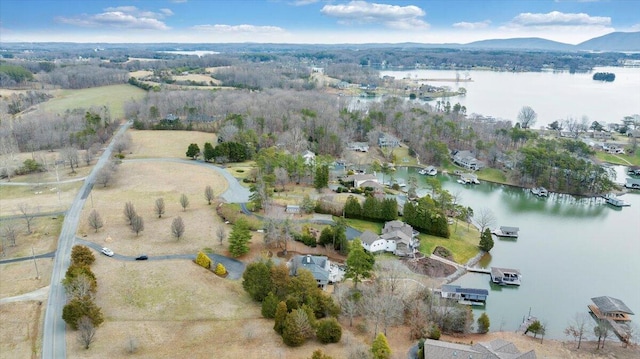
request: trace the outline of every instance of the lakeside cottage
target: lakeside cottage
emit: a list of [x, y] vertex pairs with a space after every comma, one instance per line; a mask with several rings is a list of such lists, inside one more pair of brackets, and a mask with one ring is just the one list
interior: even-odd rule
[[360, 237], [363, 248], [367, 251], [372, 253], [383, 252], [390, 252], [397, 256], [405, 257], [406, 256], [413, 256], [418, 246], [418, 242], [416, 238], [417, 233], [409, 224], [396, 220], [385, 223], [382, 234], [378, 235], [368, 230], [362, 233]]
[[460, 166], [470, 170], [478, 170], [483, 167], [483, 163], [474, 157], [470, 151], [463, 150], [465, 151], [454, 151], [452, 154], [452, 159], [454, 163]]

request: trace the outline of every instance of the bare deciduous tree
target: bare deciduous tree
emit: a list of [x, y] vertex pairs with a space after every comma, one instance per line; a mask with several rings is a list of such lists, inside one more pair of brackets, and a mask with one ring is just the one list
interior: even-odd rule
[[95, 229], [95, 233], [97, 233], [99, 229], [103, 227], [104, 224], [102, 219], [98, 212], [94, 209], [89, 214], [88, 222], [91, 228]]
[[89, 349], [90, 345], [94, 342], [95, 339], [96, 329], [91, 319], [86, 316], [84, 316], [78, 320], [78, 339], [85, 349]]
[[208, 205], [211, 205], [212, 200], [215, 198], [213, 189], [212, 188], [210, 185], [207, 185], [204, 192], [205, 199], [207, 200]]
[[216, 236], [218, 240], [220, 245], [222, 245], [224, 240], [226, 237], [226, 232], [223, 226], [221, 225], [222, 226], [218, 226], [216, 230]]
[[180, 240], [181, 238], [184, 234], [185, 230], [185, 226], [183, 221], [182, 218], [178, 216], [172, 222], [171, 229], [172, 235], [177, 239], [175, 240]]
[[287, 182], [289, 178], [289, 176], [286, 169], [281, 167], [277, 167], [276, 169], [275, 167], [274, 173], [276, 180], [276, 184], [281, 186], [283, 191], [285, 190], [285, 185]]
[[144, 222], [142, 217], [138, 215], [136, 215], [136, 216], [132, 218], [131, 224], [131, 228], [134, 233], [138, 236], [140, 232], [144, 230]]
[[518, 120], [522, 128], [526, 129], [531, 127], [535, 124], [537, 117], [537, 113], [529, 106], [523, 106], [517, 116]]
[[605, 343], [606, 339], [610, 334], [610, 330], [609, 325], [606, 321], [600, 319], [599, 321], [598, 319], [598, 323], [594, 328], [594, 333], [597, 338], [598, 342], [597, 345], [597, 349], [604, 348]]
[[480, 231], [481, 235], [484, 232], [485, 228], [489, 227], [495, 224], [496, 218], [491, 209], [485, 207], [480, 210], [477, 214], [475, 218], [477, 223], [480, 227]]
[[112, 180], [114, 176], [114, 172], [113, 167], [109, 166], [103, 166], [96, 175], [96, 183], [103, 185], [103, 187], [106, 187]]
[[128, 224], [131, 225], [132, 223], [133, 218], [137, 216], [133, 203], [129, 201], [125, 203], [124, 211], [124, 215], [127, 220], [128, 220]]
[[85, 162], [86, 166], [89, 166], [91, 163], [93, 159], [94, 155], [94, 149], [91, 147], [89, 147], [83, 154], [83, 158]]
[[343, 286], [338, 286], [335, 291], [335, 295], [340, 306], [342, 313], [349, 318], [349, 326], [351, 327], [353, 323], [353, 318], [359, 315], [361, 307], [360, 304], [359, 297], [356, 292], [351, 291], [350, 288]]
[[[6, 222], [3, 227], [2, 235], [4, 240], [11, 246], [15, 246], [18, 235], [18, 229], [16, 225], [12, 222]], [[3, 247], [3, 252], [4, 250], [4, 245]]]
[[180, 204], [183, 209], [183, 211], [186, 211], [186, 209], [189, 205], [189, 200], [186, 194], [182, 194], [180, 198]]
[[117, 140], [114, 144], [113, 150], [120, 153], [120, 154], [129, 148], [130, 148], [132, 141], [131, 136], [129, 133], [125, 133], [117, 139]]
[[93, 299], [95, 288], [90, 278], [85, 275], [81, 274], [74, 277], [64, 278], [63, 283], [68, 298], [81, 298], [88, 297], [89, 299]]
[[570, 321], [568, 326], [564, 329], [564, 333], [569, 336], [573, 337], [577, 344], [577, 349], [580, 349], [581, 344], [582, 340], [586, 334], [587, 324], [590, 320], [588, 314], [584, 313], [576, 313], [573, 319]]
[[69, 163], [72, 173], [76, 173], [75, 169], [78, 165], [79, 158], [78, 151], [75, 147], [66, 147], [61, 150], [61, 155], [65, 161]]
[[157, 198], [155, 202], [154, 211], [155, 209], [155, 214], [159, 215], [158, 216], [160, 219], [165, 212], [165, 206], [164, 199], [162, 198]]
[[22, 217], [25, 221], [27, 229], [27, 233], [30, 234], [32, 233], [32, 226], [34, 218], [36, 213], [31, 211], [31, 209], [29, 205], [25, 203], [20, 203], [22, 204], [19, 204], [18, 208], [22, 216]]

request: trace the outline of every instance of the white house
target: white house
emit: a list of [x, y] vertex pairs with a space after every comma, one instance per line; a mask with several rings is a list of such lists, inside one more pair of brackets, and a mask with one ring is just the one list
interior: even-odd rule
[[307, 150], [302, 154], [302, 156], [306, 165], [311, 165], [315, 164], [315, 158], [316, 156], [314, 152]]
[[390, 147], [394, 148], [399, 146], [400, 144], [399, 140], [396, 138], [388, 134], [380, 133], [378, 139], [378, 146], [381, 147]]
[[392, 253], [398, 256], [412, 256], [418, 244], [415, 238], [417, 232], [413, 231], [411, 226], [403, 222], [395, 220], [386, 223], [382, 235], [377, 235], [370, 231], [363, 232], [360, 238], [362, 243], [363, 248], [369, 252], [374, 253], [383, 251]]
[[470, 151], [458, 151], [453, 154], [453, 162], [458, 165], [467, 169], [472, 170], [477, 170], [483, 167], [482, 163], [474, 157]]

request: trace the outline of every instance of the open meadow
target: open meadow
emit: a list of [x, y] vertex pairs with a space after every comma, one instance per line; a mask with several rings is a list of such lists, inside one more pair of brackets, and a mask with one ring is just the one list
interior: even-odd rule
[[128, 84], [122, 84], [75, 90], [57, 90], [53, 92], [55, 98], [43, 103], [38, 106], [38, 111], [59, 114], [64, 113], [67, 109], [98, 107], [107, 106], [110, 111], [113, 120], [119, 120], [124, 118], [124, 105], [127, 101], [143, 99], [146, 94], [144, 90]]

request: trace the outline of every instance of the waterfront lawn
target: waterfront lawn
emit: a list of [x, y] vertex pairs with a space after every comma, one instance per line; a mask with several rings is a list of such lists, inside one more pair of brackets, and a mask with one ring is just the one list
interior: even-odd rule
[[504, 184], [508, 183], [506, 175], [502, 170], [491, 168], [484, 168], [476, 173], [479, 179], [491, 182]]
[[134, 86], [126, 84], [122, 84], [75, 90], [63, 90], [53, 99], [42, 104], [40, 107], [43, 111], [61, 114], [68, 109], [97, 107], [108, 106], [113, 120], [118, 120], [124, 118], [124, 104], [129, 101], [142, 99], [146, 95], [145, 91]]
[[393, 150], [393, 154], [396, 158], [395, 165], [398, 166], [416, 166], [418, 165], [417, 161], [415, 157], [409, 155], [409, 148], [405, 147], [398, 147]]
[[450, 226], [451, 233], [451, 238], [443, 238], [421, 233], [418, 237], [420, 240], [420, 252], [428, 256], [432, 253], [437, 246], [441, 246], [450, 250], [453, 254], [453, 260], [458, 263], [464, 264], [479, 253], [478, 242], [479, 244], [479, 231], [474, 227], [468, 227], [463, 223], [459, 223], [456, 231], [456, 224]]
[[616, 154], [611, 154], [604, 152], [600, 151], [596, 152], [596, 158], [602, 161], [618, 165], [629, 166], [630, 164], [636, 166], [640, 166], [640, 150], [635, 153], [636, 154], [630, 155], [626, 154], [622, 155]]

